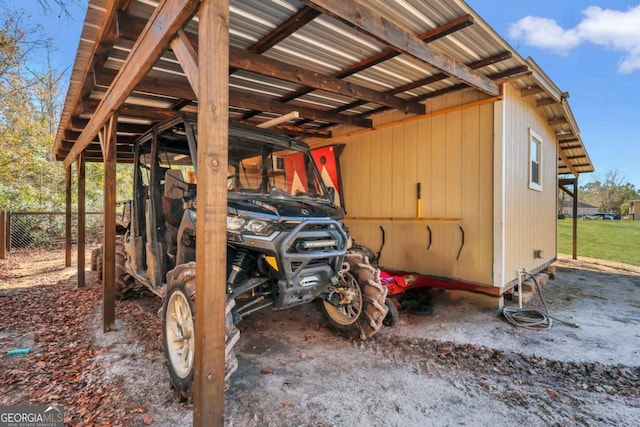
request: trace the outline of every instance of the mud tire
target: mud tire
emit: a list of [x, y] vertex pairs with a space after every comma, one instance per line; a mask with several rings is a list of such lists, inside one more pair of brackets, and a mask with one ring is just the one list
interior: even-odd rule
[[342, 285], [350, 287], [355, 291], [354, 304], [339, 309], [326, 301], [321, 301], [321, 308], [330, 326], [334, 329], [352, 337], [359, 337], [362, 341], [374, 335], [382, 326], [389, 309], [385, 304], [388, 289], [380, 283], [380, 270], [371, 266], [368, 256], [360, 251], [347, 253], [345, 260], [345, 268], [340, 273]]
[[[124, 244], [124, 235], [116, 235], [115, 248], [115, 298], [119, 300], [125, 299], [131, 296], [132, 290], [136, 287], [136, 283], [133, 277], [128, 274], [126, 268], [126, 254]], [[101, 282], [103, 278], [103, 256], [102, 247], [92, 250], [92, 269], [94, 269], [94, 256], [95, 258], [95, 268], [98, 274], [98, 278]]]
[[[172, 385], [182, 399], [191, 401], [194, 370], [194, 360], [195, 338], [193, 334], [195, 323], [195, 296], [196, 284], [195, 280], [196, 268], [195, 261], [178, 266], [167, 273], [167, 286], [162, 308], [160, 313], [163, 326], [163, 346]], [[234, 300], [228, 300], [226, 305], [225, 348], [225, 388], [228, 387], [230, 377], [237, 370], [238, 364], [234, 349], [240, 334], [233, 322], [231, 311], [235, 304]], [[181, 341], [184, 345], [176, 342]]]

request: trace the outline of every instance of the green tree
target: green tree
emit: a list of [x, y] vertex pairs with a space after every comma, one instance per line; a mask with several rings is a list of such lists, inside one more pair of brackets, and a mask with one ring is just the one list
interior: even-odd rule
[[597, 175], [594, 175], [593, 181], [579, 187], [579, 200], [598, 207], [600, 212], [609, 212], [623, 215], [628, 213], [629, 207], [628, 201], [638, 197], [638, 192], [633, 184], [626, 182], [617, 170], [608, 170], [603, 178]]

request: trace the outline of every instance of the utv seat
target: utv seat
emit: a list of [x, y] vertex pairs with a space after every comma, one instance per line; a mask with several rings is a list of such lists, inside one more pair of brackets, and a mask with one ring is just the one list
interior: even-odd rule
[[188, 188], [188, 184], [183, 180], [183, 176], [181, 170], [167, 170], [165, 174], [164, 191], [162, 197], [162, 205], [164, 222], [162, 233], [165, 249], [168, 269], [175, 267], [175, 259], [177, 252], [177, 237], [184, 210], [184, 193]]

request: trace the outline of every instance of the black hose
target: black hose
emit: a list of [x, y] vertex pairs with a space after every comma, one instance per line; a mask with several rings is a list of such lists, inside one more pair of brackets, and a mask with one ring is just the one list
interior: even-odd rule
[[[525, 309], [509, 307], [504, 307], [502, 313], [507, 321], [516, 326], [531, 329], [550, 329], [553, 323], [552, 319], [571, 327], [576, 328], [580, 328], [577, 324], [572, 322], [568, 322], [557, 318], [550, 315], [546, 302], [543, 296], [539, 285], [535, 277], [530, 273], [526, 272], [532, 279], [543, 306], [544, 310], [542, 311], [534, 309]], [[523, 291], [520, 284], [519, 292]]]

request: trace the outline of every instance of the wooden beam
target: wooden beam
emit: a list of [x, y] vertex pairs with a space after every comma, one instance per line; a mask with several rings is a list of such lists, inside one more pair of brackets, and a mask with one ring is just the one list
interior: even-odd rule
[[[393, 49], [386, 49], [373, 55], [333, 73], [332, 76], [336, 78], [343, 78], [352, 75], [402, 54], [398, 51]], [[464, 15], [434, 29], [418, 35], [418, 38], [427, 43], [431, 42], [473, 24], [473, 18], [469, 15]], [[302, 96], [314, 90], [310, 87], [303, 87], [282, 97], [281, 102], [287, 102]], [[448, 77], [445, 74], [443, 78]]]
[[579, 144], [574, 144], [576, 145], [571, 145], [563, 146], [559, 147], [563, 150], [569, 150], [583, 148], [583, 146]]
[[[179, 113], [179, 112], [167, 109], [142, 106], [140, 106], [129, 104], [123, 104], [117, 110], [119, 117], [127, 117], [152, 120], [153, 121], [164, 121], [176, 117]], [[83, 106], [82, 113], [87, 114], [94, 114], [100, 102], [99, 100], [91, 99], [85, 99], [83, 102]]]
[[196, 255], [195, 344], [194, 402], [193, 426], [224, 426], [225, 340], [226, 277], [226, 242], [228, 143], [229, 22], [229, 0], [202, 0], [199, 15], [199, 52], [207, 54], [198, 55], [199, 78], [198, 125], [197, 181], [198, 219], [196, 226]]
[[559, 157], [560, 157], [567, 168], [576, 178], [580, 174], [577, 170], [567, 157], [566, 152], [565, 154], [565, 149], [559, 147], [558, 150]]
[[77, 243], [77, 287], [80, 288], [85, 287], [85, 261], [86, 239], [86, 179], [85, 156], [82, 152], [77, 159], [77, 189], [78, 193], [77, 212], [77, 234], [78, 238]]
[[71, 224], [72, 202], [71, 185], [72, 181], [71, 176], [71, 166], [65, 168], [65, 267], [69, 267], [71, 266], [72, 230]]
[[[443, 80], [449, 77], [447, 74], [442, 73], [438, 73], [394, 88], [387, 91], [387, 93], [393, 94], [397, 94]], [[506, 51], [478, 61], [475, 61], [467, 64], [471, 69], [476, 69], [499, 62], [506, 59], [511, 58], [512, 54]], [[367, 102], [359, 101], [354, 101], [354, 102], [340, 106], [331, 111], [337, 113], [349, 110], [365, 104]], [[379, 113], [388, 109], [384, 107], [383, 107], [360, 114], [364, 117]], [[420, 101], [420, 98], [415, 98], [414, 101]]]
[[332, 132], [327, 130], [304, 128], [300, 127], [291, 125], [280, 125], [275, 128], [278, 132], [297, 137], [305, 137], [328, 138], [332, 138]]
[[171, 39], [177, 31], [186, 25], [196, 11], [200, 1], [196, 0], [161, 1], [145, 27], [130, 53], [104, 97], [76, 144], [65, 160], [65, 168], [71, 164], [95, 136], [109, 118], [111, 114], [121, 106], [134, 88], [142, 79], [165, 50]]
[[419, 38], [388, 20], [383, 18], [379, 14], [360, 3], [337, 0], [303, 0], [303, 2], [333, 17], [358, 30], [375, 38], [382, 43], [387, 45], [394, 49], [419, 59], [447, 74], [458, 79], [483, 92], [493, 95], [498, 95], [500, 91], [497, 84], [481, 74], [476, 72], [454, 59], [430, 48]]
[[[173, 80], [164, 79], [155, 77], [146, 76], [143, 80], [136, 85], [134, 91], [142, 92], [169, 97], [174, 97], [182, 99], [195, 100], [196, 98], [193, 87], [189, 80], [180, 82]], [[102, 69], [96, 73], [96, 81], [104, 86], [109, 86], [117, 74], [115, 70]], [[185, 50], [194, 49], [185, 46]]]
[[[79, 132], [67, 130], [64, 134], [62, 141], [70, 142], [77, 141], [81, 136], [83, 132]], [[119, 137], [119, 143], [124, 144], [131, 144], [137, 139], [137, 135], [123, 135]], [[87, 144], [85, 149], [89, 147], [98, 140], [97, 136], [93, 139]]]
[[171, 42], [171, 47], [183, 70], [196, 97], [198, 93], [198, 60], [197, 53], [185, 34], [184, 31], [180, 30]]
[[[150, 129], [151, 125], [147, 125], [127, 123], [117, 123], [117, 132], [124, 133], [129, 133], [140, 134], [144, 133]], [[82, 131], [90, 121], [86, 119], [82, 119], [78, 117], [72, 117], [70, 123], [69, 129], [76, 131]]]
[[235, 91], [229, 91], [229, 104], [236, 107], [266, 111], [282, 114], [288, 113], [294, 109], [300, 113], [300, 116], [310, 120], [352, 125], [360, 127], [371, 128], [372, 124], [371, 120], [355, 116], [351, 116], [334, 113], [301, 106], [297, 104], [284, 104], [270, 98], [262, 97], [252, 94], [242, 93]]
[[103, 195], [104, 199], [103, 214], [103, 267], [102, 279], [103, 283], [103, 332], [115, 331], [115, 261], [116, 199], [116, 126], [117, 118], [114, 114], [108, 120], [104, 127], [98, 133], [103, 152], [104, 166], [104, 180]]
[[575, 137], [570, 137], [572, 138], [568, 138], [560, 139], [559, 142], [560, 144], [564, 144], [571, 143], [579, 141], [579, 138]]
[[392, 95], [379, 92], [360, 85], [335, 78], [325, 75], [321, 75], [314, 71], [290, 65], [280, 61], [260, 55], [255, 54], [239, 48], [230, 47], [230, 63], [233, 67], [263, 75], [303, 85], [353, 98], [362, 99], [409, 113], [418, 114], [424, 114], [426, 106], [416, 103], [408, 102]]
[[548, 120], [548, 124], [551, 126], [562, 125], [560, 124], [565, 124], [567, 123], [567, 119], [565, 117], [561, 117], [559, 118]]
[[552, 105], [557, 103], [554, 99], [550, 98], [546, 98], [539, 100], [535, 103], [538, 108], [550, 105]]
[[256, 54], [260, 54], [265, 52], [289, 36], [320, 15], [320, 12], [307, 6], [304, 6], [294, 14], [287, 19], [266, 35], [249, 47], [248, 50]]
[[539, 94], [544, 93], [544, 89], [538, 86], [533, 87], [521, 90], [521, 97], [525, 97]]
[[83, 70], [78, 82], [82, 82], [82, 87], [78, 90], [73, 104], [75, 108], [74, 114], [78, 113], [82, 99], [90, 94], [93, 88], [93, 79], [89, 77], [92, 73], [94, 62], [104, 63], [103, 58], [106, 58], [114, 43], [113, 35], [115, 34], [115, 23], [116, 1], [113, 0], [108, 2], [104, 13], [98, 27], [98, 34], [96, 38], [97, 42], [92, 45], [92, 50], [89, 54], [91, 59]]

